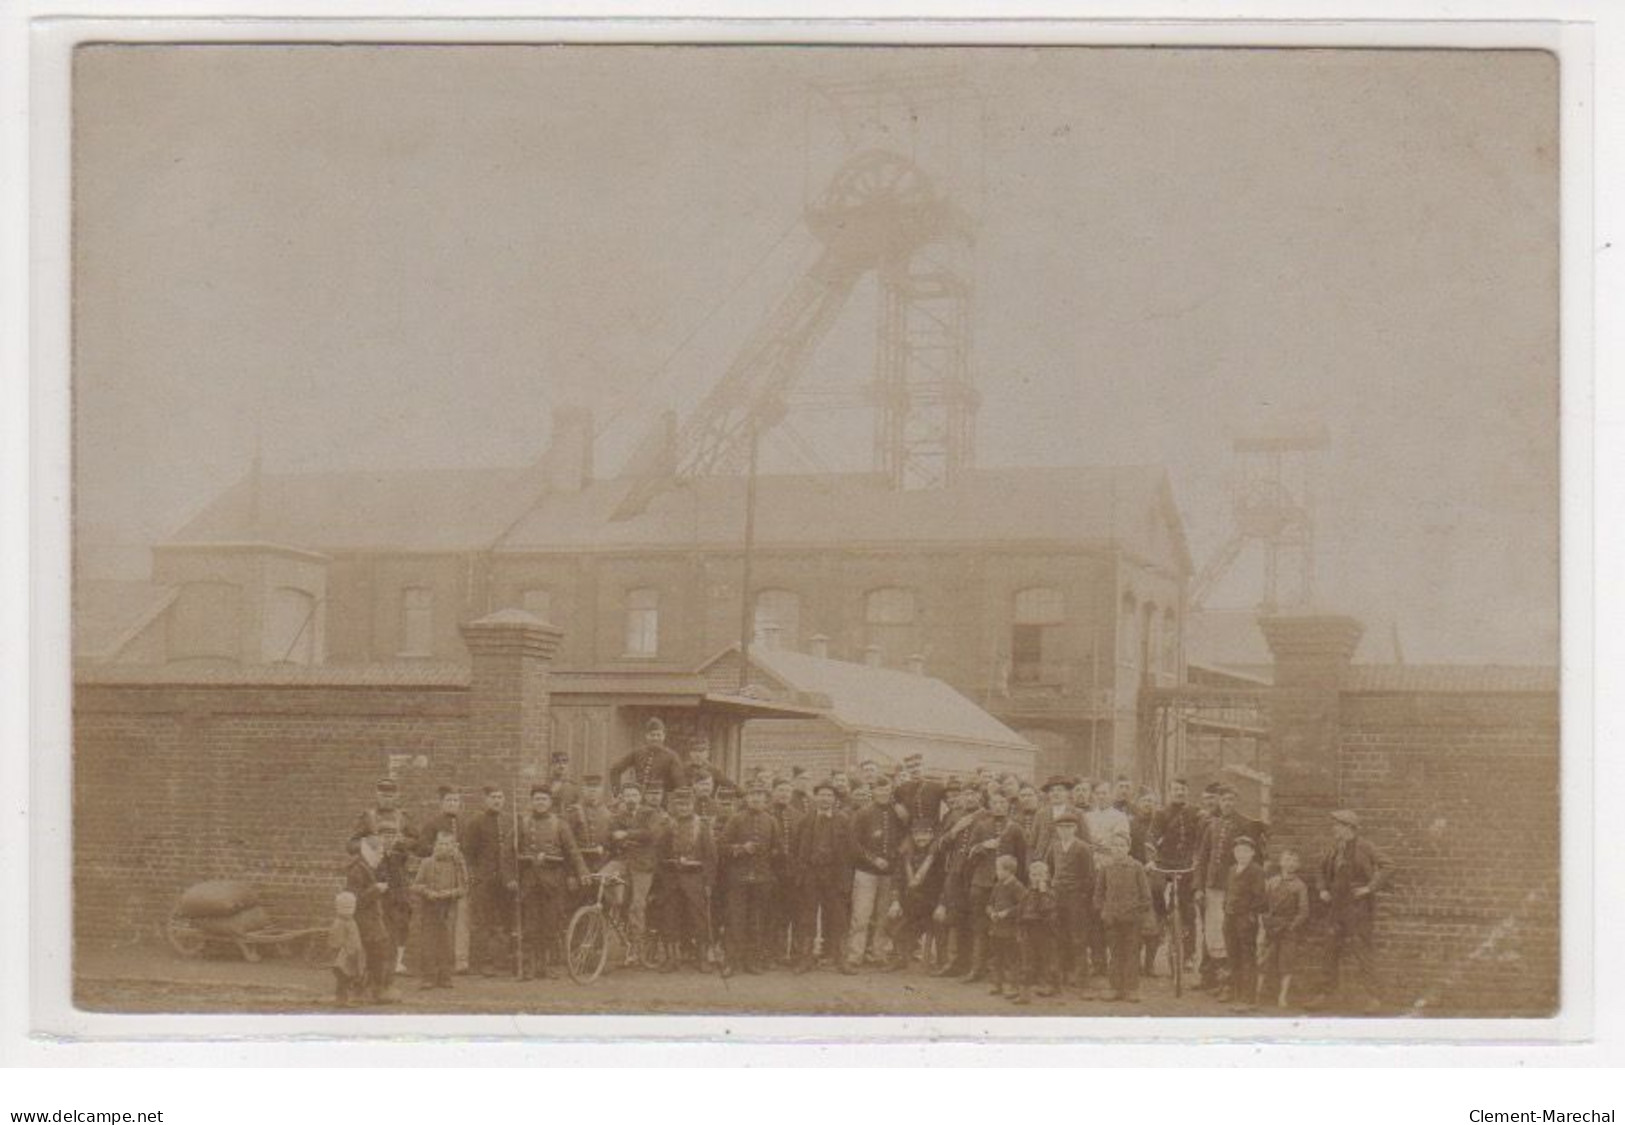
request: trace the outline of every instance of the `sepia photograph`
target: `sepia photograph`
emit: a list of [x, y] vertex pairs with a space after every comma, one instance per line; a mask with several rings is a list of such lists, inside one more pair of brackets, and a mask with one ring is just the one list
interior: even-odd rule
[[1559, 56], [1536, 49], [1021, 45], [86, 42], [72, 57], [71, 998], [81, 1013], [435, 1016], [1118, 1017], [1127, 1036], [1172, 1019], [1463, 1019], [1549, 1019], [1563, 1015], [1560, 703]]

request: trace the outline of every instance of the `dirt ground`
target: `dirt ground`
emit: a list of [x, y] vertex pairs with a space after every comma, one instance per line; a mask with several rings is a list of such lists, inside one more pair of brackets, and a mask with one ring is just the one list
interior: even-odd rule
[[[480, 1014], [747, 1014], [958, 1016], [991, 1015], [1161, 1017], [1245, 1017], [1206, 994], [1188, 990], [1177, 999], [1166, 976], [1142, 980], [1142, 1003], [1129, 1004], [1081, 995], [1075, 988], [1056, 998], [1033, 997], [1026, 1007], [989, 995], [989, 985], [932, 978], [917, 966], [899, 974], [869, 970], [847, 977], [825, 968], [800, 977], [787, 971], [727, 978], [688, 971], [670, 974], [617, 967], [588, 986], [565, 979], [521, 983], [510, 978], [457, 977], [452, 989], [420, 990], [418, 979], [408, 976], [399, 979], [400, 1003], [360, 1011]], [[330, 975], [327, 969], [295, 960], [269, 959], [252, 965], [231, 954], [189, 960], [160, 945], [81, 951], [75, 966], [75, 1004], [83, 1010], [111, 1012], [216, 1013], [332, 1012]], [[1303, 1012], [1269, 1010], [1258, 1014], [1277, 1018]]]

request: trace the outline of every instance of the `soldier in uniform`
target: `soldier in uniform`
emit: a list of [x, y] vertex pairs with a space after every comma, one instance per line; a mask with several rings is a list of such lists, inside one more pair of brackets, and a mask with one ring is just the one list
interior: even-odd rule
[[965, 834], [967, 842], [968, 926], [971, 943], [971, 964], [963, 979], [968, 983], [985, 980], [989, 963], [989, 900], [998, 881], [997, 862], [1001, 856], [1009, 856], [1015, 863], [1016, 878], [1020, 878], [1025, 869], [1025, 842], [1017, 826], [1010, 820], [1008, 799], [1001, 793], [994, 793], [987, 809], [974, 820]]
[[695, 813], [712, 826], [715, 832], [714, 820], [716, 815], [715, 793], [716, 789], [716, 777], [706, 772], [695, 777], [690, 787], [693, 793], [694, 809]]
[[464, 851], [470, 879], [470, 963], [486, 976], [491, 976], [508, 957], [514, 906], [513, 894], [517, 889], [510, 830], [504, 811], [506, 797], [500, 788], [484, 786], [484, 809], [466, 826]]
[[894, 799], [906, 809], [908, 823], [911, 829], [922, 824], [927, 825], [934, 833], [940, 820], [944, 795], [944, 786], [938, 782], [923, 778], [923, 756], [916, 753], [904, 757], [901, 779], [895, 788]]
[[851, 880], [851, 843], [848, 817], [837, 809], [837, 793], [833, 782], [823, 782], [814, 789], [815, 810], [798, 824], [799, 834], [792, 848], [792, 866], [801, 872], [804, 882], [800, 919], [797, 925], [797, 973], [809, 972], [814, 966], [814, 934], [822, 932], [825, 949], [843, 975], [857, 972], [841, 954], [840, 946], [847, 929], [847, 901]]
[[652, 787], [656, 785], [667, 791], [684, 786], [687, 782], [682, 766], [676, 754], [666, 746], [666, 726], [658, 717], [651, 717], [645, 724], [643, 745], [623, 756], [610, 766], [607, 777], [612, 785], [621, 783], [629, 770], [641, 793], [647, 798]]
[[909, 838], [902, 851], [897, 879], [898, 887], [899, 917], [892, 934], [892, 955], [886, 966], [888, 971], [906, 970], [914, 952], [933, 925], [932, 914], [941, 897], [944, 864], [934, 845], [936, 841], [931, 826], [917, 823], [909, 832]]
[[955, 789], [950, 785], [949, 813], [937, 846], [943, 857], [944, 873], [941, 899], [933, 914], [934, 921], [943, 931], [947, 950], [933, 976], [963, 976], [970, 970], [973, 946], [969, 926], [969, 889], [967, 877], [970, 843], [968, 829], [982, 813], [982, 792], [975, 785], [968, 785]]
[[1196, 897], [1202, 909], [1205, 953], [1200, 972], [1199, 988], [1214, 988], [1225, 982], [1228, 965], [1224, 928], [1226, 884], [1229, 869], [1233, 863], [1233, 848], [1237, 838], [1247, 836], [1256, 842], [1256, 850], [1261, 857], [1264, 850], [1263, 826], [1252, 821], [1236, 810], [1237, 794], [1232, 787], [1222, 786], [1218, 795], [1218, 811], [1205, 825], [1196, 852]]
[[793, 946], [793, 933], [798, 911], [798, 879], [788, 849], [797, 836], [797, 826], [803, 817], [794, 806], [795, 789], [788, 779], [780, 779], [773, 787], [769, 810], [778, 824], [780, 838], [787, 844], [779, 856], [775, 876], [776, 891], [771, 898], [767, 930], [769, 960], [783, 964], [790, 958]]
[[[1188, 803], [1188, 784], [1184, 778], [1177, 778], [1170, 784], [1168, 803], [1152, 816], [1148, 842], [1156, 865], [1165, 870], [1177, 870], [1192, 867], [1202, 831], [1201, 817]], [[1177, 881], [1176, 898], [1187, 957], [1196, 950], [1196, 921], [1195, 882], [1193, 872], [1169, 877]]]
[[707, 967], [707, 937], [709, 926], [711, 884], [715, 871], [716, 849], [710, 826], [695, 814], [693, 792], [683, 787], [670, 794], [671, 814], [660, 826], [655, 847], [656, 858], [663, 880], [664, 915], [659, 929], [669, 944], [669, 954], [662, 971], [677, 972], [684, 951], [694, 949], [698, 966], [703, 972]]
[[720, 772], [711, 759], [711, 743], [707, 733], [701, 732], [695, 736], [690, 745], [684, 770], [688, 782], [691, 787], [703, 776], [711, 777], [714, 783]]
[[[719, 843], [711, 904], [712, 941], [711, 960], [720, 967], [724, 963], [729, 911], [728, 903], [729, 857]], [[713, 839], [719, 841], [723, 830], [740, 808], [740, 793], [735, 783], [725, 780], [719, 783], [715, 800], [712, 824]]]
[[582, 778], [579, 788], [579, 801], [565, 810], [565, 820], [576, 839], [578, 850], [589, 872], [596, 875], [609, 859], [609, 847], [613, 825], [613, 816], [603, 801], [603, 778], [599, 775], [587, 775]]
[[531, 815], [521, 820], [516, 845], [526, 949], [521, 979], [539, 978], [548, 979], [557, 976], [550, 962], [557, 955], [567, 902], [587, 872], [569, 827], [552, 809], [552, 794], [546, 786], [536, 785], [531, 790]]
[[[854, 965], [861, 964], [869, 953], [870, 924], [885, 919], [895, 898], [895, 878], [900, 865], [900, 855], [908, 831], [894, 804], [890, 779], [881, 774], [876, 778], [870, 804], [856, 813], [852, 822], [855, 869], [853, 875], [851, 920], [848, 955]], [[890, 940], [881, 926], [874, 935], [873, 958], [884, 959], [889, 955]]]
[[[664, 814], [643, 804], [641, 788], [632, 782], [622, 786], [621, 809], [611, 822], [610, 847], [614, 857], [622, 861], [630, 889], [629, 915], [634, 930], [641, 933], [648, 923], [647, 904], [656, 868], [654, 845]], [[637, 952], [629, 948], [626, 952], [627, 965], [636, 964]]]
[[754, 974], [762, 971], [767, 945], [767, 921], [775, 888], [775, 870], [785, 846], [776, 819], [767, 811], [768, 797], [766, 785], [756, 780], [746, 791], [746, 808], [733, 816], [725, 826], [720, 848], [728, 856], [728, 941], [722, 973], [726, 977], [736, 970]]
[[793, 789], [792, 804], [797, 813], [804, 816], [811, 811], [813, 804], [811, 791], [812, 779], [803, 765], [793, 765], [790, 769], [790, 782]]
[[548, 786], [553, 798], [553, 807], [556, 813], [561, 815], [578, 803], [580, 798], [580, 787], [569, 776], [571, 758], [569, 753], [564, 751], [554, 751], [550, 757], [550, 771]]

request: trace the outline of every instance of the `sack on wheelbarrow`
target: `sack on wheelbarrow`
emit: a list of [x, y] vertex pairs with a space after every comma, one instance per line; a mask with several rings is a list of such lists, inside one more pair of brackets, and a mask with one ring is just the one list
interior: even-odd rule
[[260, 906], [262, 899], [258, 887], [252, 883], [240, 880], [213, 880], [194, 884], [181, 895], [176, 912], [183, 917], [194, 919], [224, 918], [239, 914], [249, 908]]
[[199, 928], [210, 934], [223, 937], [238, 938], [271, 927], [271, 917], [264, 907], [256, 905], [227, 916], [193, 919], [193, 923]]

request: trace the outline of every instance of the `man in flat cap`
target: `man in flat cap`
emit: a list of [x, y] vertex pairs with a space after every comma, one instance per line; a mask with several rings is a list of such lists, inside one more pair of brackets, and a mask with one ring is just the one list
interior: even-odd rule
[[1391, 877], [1391, 864], [1370, 841], [1359, 835], [1360, 821], [1355, 811], [1344, 809], [1331, 813], [1334, 842], [1321, 864], [1319, 898], [1328, 908], [1332, 934], [1326, 952], [1325, 987], [1329, 996], [1341, 993], [1340, 970], [1344, 957], [1352, 959], [1364, 994], [1365, 1010], [1374, 1012], [1380, 1005], [1373, 950], [1375, 894]]
[[668, 791], [688, 785], [679, 757], [666, 744], [666, 726], [659, 717], [650, 717], [644, 724], [643, 745], [624, 755], [610, 766], [607, 776], [611, 786], [620, 784], [629, 771], [647, 801], [651, 788], [658, 785], [662, 790]]
[[1046, 780], [1042, 788], [1043, 798], [1033, 819], [1030, 853], [1035, 858], [1042, 858], [1048, 850], [1054, 838], [1054, 818], [1064, 812], [1074, 812], [1077, 823], [1081, 823], [1081, 815], [1072, 803], [1073, 779], [1055, 774]]

